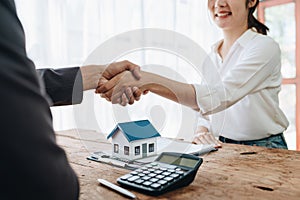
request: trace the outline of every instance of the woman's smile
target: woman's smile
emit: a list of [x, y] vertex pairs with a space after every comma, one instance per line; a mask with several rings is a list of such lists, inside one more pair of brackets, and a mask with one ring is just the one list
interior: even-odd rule
[[232, 15], [232, 12], [228, 11], [220, 11], [216, 13], [215, 12], [215, 17], [218, 18], [227, 18], [227, 17]]

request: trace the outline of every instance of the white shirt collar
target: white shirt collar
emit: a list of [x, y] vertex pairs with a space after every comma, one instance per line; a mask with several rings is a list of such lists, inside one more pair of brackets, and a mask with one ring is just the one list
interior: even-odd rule
[[[252, 38], [256, 36], [258, 33], [251, 29], [249, 29], [243, 33], [236, 41], [235, 43], [239, 43], [242, 46], [246, 46], [249, 41], [253, 39]], [[218, 53], [218, 49], [222, 42], [223, 42], [223, 38], [222, 40], [220, 40], [214, 44], [212, 46], [212, 52], [216, 53], [217, 55]]]

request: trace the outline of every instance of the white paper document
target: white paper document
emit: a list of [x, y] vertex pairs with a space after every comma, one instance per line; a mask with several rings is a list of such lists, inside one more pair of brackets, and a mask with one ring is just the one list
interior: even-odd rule
[[175, 152], [179, 153], [196, 154], [198, 155], [209, 152], [213, 150], [214, 150], [214, 144], [205, 145], [201, 144], [194, 144], [183, 141], [179, 141], [167, 138], [161, 137], [159, 138], [157, 138], [157, 154], [159, 154], [163, 152]]
[[214, 146], [212, 143], [211, 145], [193, 144], [188, 142], [171, 139], [162, 137], [158, 137], [157, 140], [157, 154], [154, 156], [147, 157], [134, 160], [128, 160], [120, 158], [114, 157], [113, 158], [111, 150], [107, 151], [101, 151], [92, 153], [88, 158], [88, 159], [109, 164], [116, 166], [133, 170], [145, 164], [152, 162], [163, 152], [171, 152], [191, 154], [198, 155], [204, 154], [215, 150]]

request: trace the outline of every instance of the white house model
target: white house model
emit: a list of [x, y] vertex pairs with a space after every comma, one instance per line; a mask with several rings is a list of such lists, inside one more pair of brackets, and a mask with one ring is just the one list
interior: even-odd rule
[[142, 158], [158, 154], [157, 153], [157, 137], [160, 137], [160, 134], [158, 132], [148, 120], [140, 120], [142, 121], [137, 121], [122, 123], [118, 123], [111, 133], [107, 137], [107, 139], [112, 138], [112, 146], [113, 148], [112, 155], [121, 158], [125, 158], [131, 160]]

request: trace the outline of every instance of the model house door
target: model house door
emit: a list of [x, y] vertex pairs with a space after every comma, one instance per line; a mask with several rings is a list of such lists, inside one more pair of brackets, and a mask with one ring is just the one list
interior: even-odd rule
[[142, 157], [147, 157], [147, 143], [143, 143], [145, 144], [142, 144]]

